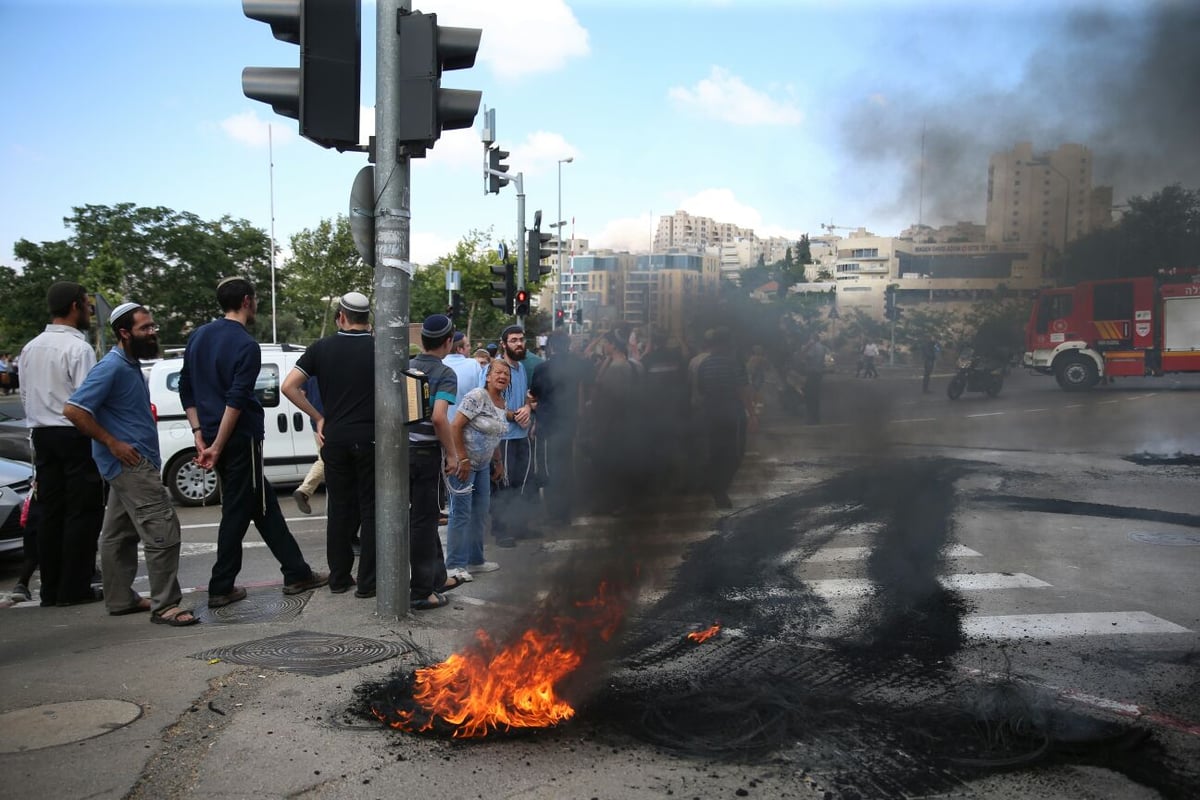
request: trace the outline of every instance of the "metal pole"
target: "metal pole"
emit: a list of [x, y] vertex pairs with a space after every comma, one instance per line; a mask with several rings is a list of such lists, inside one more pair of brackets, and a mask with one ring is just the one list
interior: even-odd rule
[[269, 181], [270, 245], [271, 249], [270, 256], [272, 307], [272, 343], [277, 343], [277, 304], [275, 246], [273, 190], [273, 143], [272, 126], [268, 125], [269, 160]]
[[375, 399], [376, 439], [375, 462], [377, 577], [377, 613], [395, 618], [409, 611], [410, 557], [408, 439], [404, 425], [406, 400], [400, 372], [408, 367], [410, 295], [410, 158], [397, 144], [399, 100], [398, 12], [411, 10], [410, 0], [377, 0], [376, 144], [375, 201], [376, 261], [374, 281], [375, 297]]
[[556, 311], [559, 305], [559, 295], [562, 285], [562, 214], [561, 210], [562, 188], [562, 169], [563, 159], [559, 159], [557, 165], [557, 215], [555, 219], [555, 224], [557, 239], [556, 274], [554, 278], [551, 296], [552, 303], [551, 308], [551, 330], [553, 330], [556, 319]]
[[[525, 195], [523, 185], [523, 173], [517, 173], [513, 179], [517, 188], [517, 265], [516, 286], [517, 290], [523, 290], [525, 286], [525, 269], [526, 265], [525, 244]], [[518, 324], [525, 326], [523, 317], [517, 317]]]

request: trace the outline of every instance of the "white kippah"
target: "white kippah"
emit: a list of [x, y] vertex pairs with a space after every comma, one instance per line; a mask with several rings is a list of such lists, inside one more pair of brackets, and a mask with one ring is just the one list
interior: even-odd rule
[[141, 304], [136, 302], [125, 302], [116, 307], [111, 313], [109, 317], [109, 323], [110, 325], [114, 323], [121, 317], [130, 311], [137, 308], [141, 307]]

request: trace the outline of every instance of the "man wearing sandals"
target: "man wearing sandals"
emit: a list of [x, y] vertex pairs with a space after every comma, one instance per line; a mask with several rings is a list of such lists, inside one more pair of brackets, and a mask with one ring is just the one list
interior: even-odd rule
[[[178, 517], [160, 477], [161, 463], [156, 425], [151, 412], [149, 392], [141, 371], [140, 359], [158, 356], [157, 326], [148, 310], [136, 303], [126, 302], [115, 308], [108, 319], [118, 343], [89, 373], [80, 387], [70, 396], [62, 413], [81, 432], [92, 439], [92, 457], [110, 488], [99, 544], [104, 584], [104, 599], [111, 616], [149, 611], [151, 622], [179, 627], [195, 624], [200, 619], [179, 605], [182, 595], [178, 579], [181, 531]], [[139, 540], [143, 546], [151, 590], [147, 600], [131, 588], [137, 572]]]

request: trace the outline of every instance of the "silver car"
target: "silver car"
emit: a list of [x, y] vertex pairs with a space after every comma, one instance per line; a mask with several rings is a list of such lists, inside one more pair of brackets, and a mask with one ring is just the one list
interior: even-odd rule
[[0, 458], [0, 522], [0, 554], [15, 553], [23, 550], [23, 531], [20, 523], [22, 507], [31, 489], [33, 471], [29, 463]]

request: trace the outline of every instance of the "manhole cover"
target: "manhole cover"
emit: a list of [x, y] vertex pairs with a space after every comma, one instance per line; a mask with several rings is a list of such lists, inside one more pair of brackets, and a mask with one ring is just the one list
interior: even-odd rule
[[1134, 531], [1129, 534], [1129, 538], [1135, 541], [1150, 544], [1172, 546], [1200, 546], [1200, 533], [1178, 533]]
[[139, 705], [125, 701], [102, 699], [57, 703], [14, 710], [0, 715], [0, 753], [24, 752], [86, 740], [111, 732], [131, 723], [141, 716], [142, 710]]
[[284, 595], [276, 589], [265, 589], [257, 591], [250, 590], [244, 600], [222, 607], [214, 609], [208, 608], [205, 602], [200, 602], [194, 610], [198, 617], [205, 623], [252, 623], [286, 621], [294, 620], [301, 612], [312, 595], [312, 591], [296, 595]]
[[408, 650], [402, 645], [358, 637], [303, 631], [295, 631], [267, 638], [209, 650], [195, 654], [193, 658], [208, 660], [215, 659], [241, 665], [262, 667], [287, 672], [295, 672], [313, 676], [326, 676], [354, 667], [373, 663], [401, 655]]

